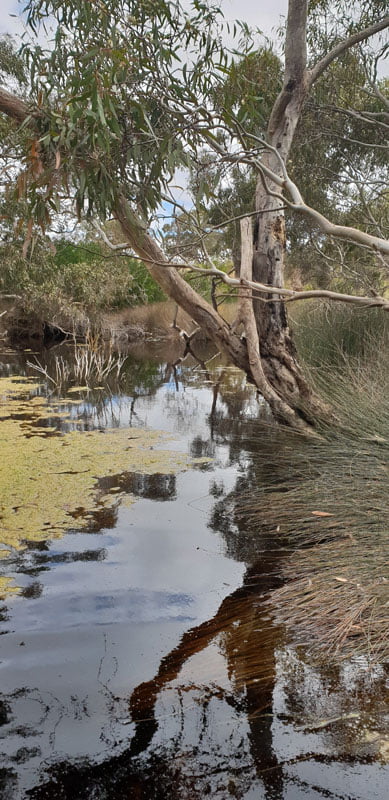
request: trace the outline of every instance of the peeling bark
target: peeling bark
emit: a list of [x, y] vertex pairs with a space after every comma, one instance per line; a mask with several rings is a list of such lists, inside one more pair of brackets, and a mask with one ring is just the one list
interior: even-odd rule
[[[303, 376], [289, 327], [285, 303], [273, 294], [266, 295], [268, 302], [254, 301], [254, 308], [264, 374], [269, 382], [293, 409], [303, 409], [310, 416], [328, 416], [329, 409], [315, 394]], [[284, 84], [272, 110], [267, 132], [268, 143], [280, 154], [285, 164], [288, 159], [294, 135], [308, 91], [308, 73], [306, 67], [306, 35], [307, 5], [306, 0], [290, 0], [286, 36]], [[261, 174], [258, 179], [256, 191], [256, 208], [258, 212], [254, 232], [253, 280], [277, 287], [283, 287], [286, 246], [285, 219], [282, 200], [273, 196], [270, 192], [279, 192], [279, 187], [270, 180], [265, 180]], [[269, 150], [263, 156], [262, 163], [279, 177], [283, 177], [280, 163], [276, 153]]]
[[[263, 366], [267, 362], [263, 359], [262, 346], [262, 341], [258, 333], [250, 289], [242, 288], [240, 293], [239, 304], [239, 318], [244, 326], [250, 369], [254, 381], [260, 392], [269, 405], [276, 419], [281, 422], [288, 425], [296, 430], [313, 435], [312, 427], [296, 411], [288, 399], [284, 400], [284, 393], [276, 391], [274, 375], [271, 375], [272, 381]], [[241, 279], [249, 282], [252, 278], [253, 246], [252, 225], [251, 218], [241, 220], [241, 240], [242, 244], [241, 265]]]
[[[389, 16], [340, 42], [311, 69], [307, 70], [307, 12], [308, 4], [306, 0], [289, 0], [285, 48], [285, 69], [283, 86], [272, 110], [267, 131], [267, 142], [275, 151], [266, 151], [261, 163], [284, 181], [281, 165], [276, 153], [287, 164], [295, 132], [304, 103], [313, 84], [335, 58], [355, 44], [368, 38], [389, 25]], [[267, 304], [258, 299], [253, 302], [264, 376], [276, 391], [293, 409], [303, 408], [308, 417], [314, 418], [329, 415], [329, 410], [315, 394], [303, 376], [289, 328], [285, 303], [275, 294], [266, 294]], [[253, 280], [272, 286], [281, 288], [284, 284], [284, 268], [286, 247], [285, 220], [282, 199], [272, 196], [272, 192], [279, 192], [279, 185], [259, 175], [256, 191], [256, 209], [258, 214], [254, 231]]]

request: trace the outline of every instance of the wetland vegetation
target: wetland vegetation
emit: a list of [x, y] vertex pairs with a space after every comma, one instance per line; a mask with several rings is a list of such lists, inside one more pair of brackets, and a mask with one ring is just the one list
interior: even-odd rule
[[379, 0], [362, 0], [352, 13], [344, 0], [292, 1], [275, 43], [245, 23], [229, 24], [221, 4], [156, 0], [27, 0], [21, 16], [28, 35], [0, 37], [0, 449], [0, 795], [7, 800], [198, 800], [208, 796], [220, 800], [386, 800], [389, 774], [389, 583], [388, 494], [389, 462], [387, 83], [383, 70], [389, 21]]
[[[128, 352], [119, 374], [109, 374], [105, 385], [78, 385], [72, 372], [73, 344], [38, 354], [47, 379], [31, 367], [31, 353], [11, 351], [2, 355], [2, 444], [13, 425], [3, 483], [9, 487], [14, 463], [19, 475], [9, 499], [3, 495], [3, 603], [2, 786], [6, 797], [62, 798], [126, 797], [129, 791], [145, 798], [217, 797], [266, 798], [339, 796], [367, 800], [384, 797], [388, 771], [387, 676], [388, 653], [387, 396], [380, 353], [358, 334], [357, 319], [350, 313], [351, 326], [330, 373], [317, 371], [314, 341], [311, 367], [322, 390], [329, 392], [337, 410], [338, 428], [324, 429], [317, 443], [274, 425], [262, 400], [239, 371], [214, 357], [203, 367], [178, 343], [166, 364], [164, 344], [143, 344]], [[57, 387], [49, 379], [60, 356], [68, 366], [69, 383]], [[341, 321], [322, 314], [322, 329], [332, 332]], [[304, 317], [296, 327], [304, 339]]]

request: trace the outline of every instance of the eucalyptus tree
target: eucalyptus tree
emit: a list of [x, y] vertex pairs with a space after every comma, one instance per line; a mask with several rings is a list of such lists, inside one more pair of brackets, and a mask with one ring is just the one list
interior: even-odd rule
[[[300, 116], [289, 157], [289, 172], [307, 203], [326, 216], [336, 208], [337, 218], [346, 224], [361, 225], [383, 237], [388, 231], [387, 181], [388, 127], [380, 101], [371, 89], [372, 69], [367, 70], [361, 53], [352, 49], [334, 61], [313, 87]], [[326, 288], [333, 282], [343, 286], [343, 291], [365, 292], [372, 289], [379, 292], [388, 281], [389, 263], [344, 244], [328, 241], [306, 217], [287, 213], [286, 222], [288, 276]], [[265, 135], [269, 115], [282, 85], [282, 59], [267, 45], [232, 63], [223, 86], [217, 87], [215, 99], [221, 109], [227, 110], [244, 123], [245, 134]], [[204, 207], [208, 212], [208, 220], [215, 228], [219, 226], [218, 249], [231, 252], [235, 269], [239, 274], [240, 243], [239, 215], [254, 212], [256, 169], [238, 163], [229, 172], [228, 180], [217, 180], [214, 195], [210, 201], [205, 198]], [[218, 158], [214, 155], [213, 172], [208, 168], [211, 183], [218, 172]], [[385, 91], [388, 82], [381, 78], [376, 87]], [[200, 161], [196, 169], [204, 179], [204, 166]], [[314, 39], [310, 47], [320, 44]]]
[[[43, 24], [54, 25], [54, 39], [50, 47], [23, 45], [30, 71], [31, 97], [29, 103], [5, 89], [0, 91], [0, 109], [30, 133], [24, 155], [24, 164], [17, 181], [19, 196], [28, 198], [31, 215], [27, 230], [27, 245], [34, 222], [47, 227], [64, 197], [74, 197], [78, 214], [104, 219], [111, 214], [120, 222], [126, 243], [144, 262], [159, 285], [184, 308], [236, 365], [245, 370], [269, 403], [276, 417], [300, 430], [310, 431], [311, 420], [327, 411], [310, 388], [301, 371], [289, 331], [284, 300], [297, 295], [284, 287], [285, 235], [285, 207], [312, 220], [325, 235], [343, 238], [385, 254], [389, 247], [381, 236], [348, 226], [337, 225], [304, 201], [298, 187], [288, 172], [291, 147], [302, 112], [314, 86], [336, 59], [385, 30], [389, 24], [381, 2], [360, 3], [350, 23], [339, 0], [330, 4], [324, 0], [309, 4], [317, 26], [331, 9], [335, 9], [338, 23], [323, 27], [319, 53], [309, 56], [310, 33], [307, 0], [290, 0], [285, 33], [284, 65], [280, 89], [263, 125], [256, 133], [245, 129], [244, 118], [209, 101], [229, 68], [229, 58], [221, 44], [221, 13], [217, 6], [198, 0], [184, 6], [170, 0], [106, 0], [92, 4], [86, 0], [28, 0], [27, 25], [34, 34]], [[253, 234], [246, 219], [242, 224], [244, 273], [240, 280], [223, 274], [210, 259], [205, 274], [218, 276], [240, 291], [239, 318], [232, 327], [186, 283], [178, 271], [192, 265], [169, 260], [152, 234], [150, 218], [169, 192], [169, 185], [177, 167], [190, 166], [204, 147], [216, 155], [221, 168], [242, 164], [257, 171]], [[385, 298], [355, 298], [356, 302], [389, 306]], [[255, 103], [257, 95], [254, 85], [248, 102]]]

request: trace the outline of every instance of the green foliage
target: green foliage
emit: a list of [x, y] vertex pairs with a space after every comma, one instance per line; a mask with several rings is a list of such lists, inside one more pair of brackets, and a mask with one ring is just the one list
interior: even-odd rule
[[[243, 51], [231, 61], [220, 43], [221, 10], [215, 5], [197, 0], [182, 7], [180, 3], [161, 0], [110, 0], [93, 4], [86, 0], [30, 0], [27, 4], [27, 21], [34, 34], [52, 18], [55, 34], [51, 49], [25, 42], [21, 52], [28, 66], [32, 100], [39, 110], [36, 120], [39, 132], [32, 138], [22, 126], [16, 154], [24, 151], [24, 166], [15, 186], [22, 222], [31, 214], [44, 230], [60, 209], [63, 197], [75, 197], [78, 215], [95, 215], [104, 220], [122, 195], [143, 218], [146, 226], [165, 194], [177, 167], [191, 167], [191, 187], [198, 219], [210, 235], [207, 240], [212, 257], [231, 258], [238, 269], [240, 257], [239, 221], [230, 219], [253, 210], [255, 174], [245, 163], [232, 166], [200, 149], [211, 139], [236, 146], [233, 135], [241, 126], [249, 150], [254, 143], [246, 134], [264, 135], [282, 80], [282, 62], [269, 46], [254, 52]], [[349, 107], [372, 116], [380, 112], [380, 100], [368, 87], [374, 65], [369, 57], [351, 51], [335, 61], [314, 89], [298, 126], [290, 170], [308, 203], [331, 217], [335, 208], [340, 222], [350, 219], [371, 231], [371, 223], [366, 220], [366, 208], [383, 203], [378, 191], [366, 189], [364, 175], [379, 176], [385, 165], [384, 125], [372, 125], [368, 117], [354, 116]], [[348, 269], [341, 274], [328, 266], [332, 252], [303, 217], [288, 218], [290, 271], [298, 269], [303, 279], [322, 284], [336, 280], [341, 288], [360, 288], [364, 282], [380, 289], [382, 274], [372, 259], [356, 257], [356, 249], [347, 249]], [[337, 2], [338, 28], [328, 2], [311, 2], [310, 51], [316, 55], [327, 50], [354, 21], [347, 22], [344, 3]], [[198, 244], [198, 226], [185, 225], [169, 232], [173, 253], [181, 240], [198, 262], [205, 256]], [[381, 7], [377, 2], [362, 3], [359, 24], [368, 24]], [[3, 62], [10, 75], [18, 68], [9, 42], [4, 45]], [[135, 266], [130, 268], [141, 293], [148, 278], [137, 277]], [[33, 242], [32, 227], [30, 222], [24, 247]], [[248, 39], [248, 31], [242, 26], [243, 39]], [[75, 279], [78, 296], [85, 298]], [[220, 227], [217, 242], [214, 229]]]
[[[389, 230], [385, 174], [387, 161], [386, 124], [381, 124], [384, 108], [381, 100], [372, 90], [369, 82], [374, 78], [373, 67], [360, 52], [352, 50], [335, 60], [315, 86], [303, 109], [294, 139], [288, 170], [309, 205], [340, 224], [360, 227], [374, 235], [385, 236]], [[327, 238], [322, 236], [306, 216], [287, 213], [288, 252], [287, 257], [289, 275], [297, 271], [303, 282], [364, 294], [372, 288], [379, 292], [383, 290], [387, 277], [374, 255], [354, 246], [342, 245], [341, 252]], [[241, 123], [249, 150], [254, 144], [247, 134], [265, 137], [271, 111], [282, 82], [281, 62], [271, 49], [261, 49], [233, 63], [223, 86], [216, 89], [215, 97], [227, 126], [233, 126], [235, 118]], [[235, 267], [240, 268], [240, 240], [239, 219], [223, 226], [230, 218], [254, 211], [256, 171], [243, 164], [234, 165], [226, 175], [219, 160], [204, 157], [199, 162], [193, 178], [194, 195], [199, 195], [198, 175], [205, 184], [214, 186], [212, 197], [202, 196], [197, 202], [209, 224], [220, 225], [219, 252], [231, 251]], [[315, 59], [323, 44], [318, 26], [316, 33]], [[385, 80], [378, 85], [386, 93]], [[310, 33], [313, 48], [314, 30]]]
[[240, 215], [254, 212], [255, 206], [255, 194], [256, 176], [253, 170], [249, 170], [237, 164], [230, 172], [230, 185], [220, 185], [209, 207], [209, 222], [214, 226], [219, 228], [219, 246], [223, 252], [228, 251], [231, 255], [235, 270], [239, 273], [241, 253], [240, 230]]
[[82, 263], [89, 264], [102, 255], [102, 247], [97, 243], [93, 242], [89, 242], [78, 244], [65, 239], [56, 244], [56, 250], [54, 258], [55, 264], [59, 267], [65, 267], [70, 264], [78, 264]]
[[41, 317], [60, 320], [79, 320], [82, 315], [92, 318], [104, 311], [123, 308], [164, 299], [163, 293], [155, 283], [142, 263], [127, 256], [115, 256], [107, 253], [101, 245], [95, 242], [87, 242], [80, 244], [63, 241], [57, 243], [55, 254], [44, 242], [38, 241], [27, 260], [23, 256], [21, 246], [17, 247], [13, 244], [2, 245], [2, 264], [0, 275], [0, 293], [15, 293], [21, 297], [25, 309], [36, 313]]
[[383, 0], [359, 0], [353, 3], [352, 14], [350, 12], [350, 4], [345, 0], [308, 0], [308, 43], [316, 57], [326, 52], [338, 42], [340, 38], [344, 38], [375, 23], [387, 14], [387, 3]]
[[158, 302], [166, 299], [162, 290], [159, 286], [153, 279], [148, 271], [142, 262], [138, 260], [127, 258], [127, 261], [130, 262], [131, 275], [133, 280], [132, 285], [132, 301], [131, 305], [138, 305]]
[[273, 105], [282, 86], [282, 64], [280, 59], [269, 45], [247, 54], [244, 58], [234, 59], [229, 66], [227, 76], [224, 82], [215, 88], [215, 105], [222, 111], [224, 119], [232, 125], [236, 119], [248, 131], [257, 135], [266, 134], [267, 127]]
[[8, 35], [4, 35], [0, 37], [0, 76], [2, 80], [9, 77], [17, 81], [21, 88], [27, 84], [27, 75], [25, 63], [16, 49], [15, 43], [12, 37]]
[[[38, 141], [33, 141], [27, 161], [28, 177], [26, 187], [33, 217], [44, 225], [48, 225], [48, 215], [58, 209], [58, 192], [72, 187], [79, 213], [95, 214], [104, 220], [121, 193], [147, 217], [159, 204], [161, 195], [178, 166], [187, 166], [191, 150], [197, 145], [198, 133], [188, 122], [187, 105], [192, 106], [194, 116], [200, 97], [205, 97], [226, 60], [217, 33], [217, 23], [220, 13], [217, 7], [195, 0], [187, 12], [178, 3], [159, 0], [106, 0], [105, 4], [74, 0], [64, 3], [57, 0], [31, 0], [27, 7], [27, 22], [35, 34], [50, 15], [57, 24], [53, 48], [49, 51], [25, 43], [22, 48], [29, 67], [33, 95], [42, 111]], [[183, 51], [187, 60], [182, 64]]]
[[339, 210], [352, 207], [356, 202], [354, 178], [366, 184], [373, 173], [377, 179], [380, 169], [385, 168], [387, 163], [386, 128], [378, 124], [372, 124], [372, 120], [382, 109], [380, 101], [370, 90], [369, 79], [362, 59], [354, 52], [349, 51], [331, 65], [315, 86], [303, 112], [295, 137], [291, 167], [291, 175], [301, 190], [304, 197], [310, 205], [321, 210], [325, 214], [334, 210], [334, 197]]
[[154, 302], [164, 299], [162, 291], [155, 283], [142, 263], [137, 259], [124, 255], [114, 255], [97, 242], [87, 242], [76, 244], [65, 240], [56, 245], [56, 253], [53, 260], [56, 266], [54, 282], [65, 295], [86, 306], [95, 306], [96, 310], [117, 309], [144, 303]]

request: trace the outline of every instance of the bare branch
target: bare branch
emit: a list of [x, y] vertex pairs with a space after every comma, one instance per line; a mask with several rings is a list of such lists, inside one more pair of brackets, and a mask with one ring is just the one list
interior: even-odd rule
[[389, 44], [385, 44], [380, 53], [374, 59], [373, 75], [368, 66], [368, 61], [364, 53], [361, 54], [367, 81], [371, 88], [373, 93], [382, 103], [386, 111], [386, 116], [388, 116], [387, 112], [389, 111], [389, 98], [382, 93], [377, 83], [378, 61], [380, 57], [386, 58], [386, 56]]
[[[317, 105], [311, 104], [311, 107], [320, 112], [324, 110], [332, 111], [338, 114], [351, 117], [361, 121], [366, 124], [372, 125], [376, 128], [378, 126], [389, 130], [389, 116], [385, 111], [379, 112], [358, 111], [350, 108], [346, 109], [338, 106], [329, 104], [325, 105]], [[388, 122], [383, 121], [382, 117], [388, 120]]]
[[389, 15], [378, 22], [362, 30], [351, 35], [336, 45], [320, 60], [316, 64], [312, 69], [308, 71], [308, 85], [309, 89], [313, 84], [322, 74], [333, 61], [354, 45], [369, 38], [389, 26]]
[[389, 254], [389, 240], [382, 239], [350, 226], [345, 226], [334, 224], [323, 215], [303, 202], [304, 203], [290, 203], [289, 207], [310, 217], [317, 223], [322, 231], [327, 235], [348, 240], [360, 246], [364, 246], [369, 248], [376, 252]]
[[[226, 284], [232, 287], [242, 289], [242, 287], [249, 289], [256, 293], [260, 293], [277, 295], [280, 301], [289, 302], [307, 299], [327, 299], [365, 307], [380, 307], [389, 312], [389, 301], [383, 297], [376, 295], [370, 297], [350, 295], [322, 289], [299, 291], [282, 287], [278, 287], [265, 284], [245, 278], [240, 279], [231, 277], [218, 268], [216, 275]], [[204, 275], [215, 276], [215, 270], [208, 270], [192, 268], [196, 271], [200, 271]], [[264, 298], [264, 302], [276, 302], [273, 296], [270, 301]]]
[[274, 153], [277, 157], [280, 163], [282, 171], [282, 177], [269, 168], [267, 165], [255, 158], [253, 161], [262, 175], [270, 179], [278, 186], [282, 189], [286, 189], [292, 198], [292, 202], [287, 199], [281, 192], [271, 192], [267, 189], [269, 195], [276, 197], [291, 209], [305, 214], [315, 220], [323, 232], [328, 235], [349, 240], [358, 245], [368, 247], [377, 252], [389, 254], [389, 240], [374, 236], [365, 232], [350, 226], [343, 226], [334, 224], [322, 214], [305, 203], [296, 184], [292, 180], [288, 174], [285, 163], [284, 163], [278, 150], [270, 145], [266, 144], [267, 149]]
[[371, 83], [373, 90], [377, 97], [378, 97], [388, 110], [389, 110], [389, 99], [383, 94], [379, 88], [376, 83]]
[[92, 220], [92, 225], [102, 238], [104, 242], [111, 250], [115, 251], [128, 249], [132, 249], [132, 245], [129, 243], [125, 243], [115, 244], [111, 242], [104, 231], [96, 220]]

